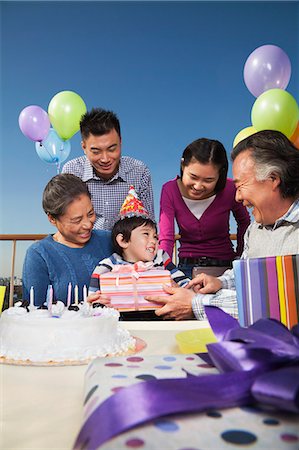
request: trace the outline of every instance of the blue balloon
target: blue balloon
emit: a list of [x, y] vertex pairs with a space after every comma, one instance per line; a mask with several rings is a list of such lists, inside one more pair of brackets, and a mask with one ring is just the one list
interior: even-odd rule
[[71, 145], [69, 141], [63, 141], [58, 135], [55, 130], [51, 128], [46, 138], [40, 142], [36, 142], [35, 145], [36, 151], [40, 159], [46, 163], [55, 164], [58, 166], [68, 158], [71, 149]]

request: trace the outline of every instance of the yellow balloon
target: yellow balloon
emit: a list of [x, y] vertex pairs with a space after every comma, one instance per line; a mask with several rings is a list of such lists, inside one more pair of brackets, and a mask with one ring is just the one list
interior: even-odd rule
[[51, 123], [53, 127], [61, 139], [66, 140], [70, 139], [80, 128], [80, 122], [82, 115], [87, 112], [86, 106], [82, 98], [74, 92], [70, 91], [63, 91], [56, 94], [49, 103], [48, 112]]
[[235, 147], [239, 142], [257, 132], [255, 128], [252, 125], [241, 130], [235, 137], [233, 143], [233, 147]]

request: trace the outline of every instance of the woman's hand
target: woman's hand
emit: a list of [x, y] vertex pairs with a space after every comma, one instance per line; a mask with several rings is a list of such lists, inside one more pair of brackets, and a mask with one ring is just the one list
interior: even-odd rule
[[194, 292], [204, 294], [215, 293], [220, 289], [222, 288], [222, 284], [220, 280], [217, 278], [210, 275], [208, 275], [204, 273], [201, 273], [198, 275], [190, 281], [186, 287], [189, 288], [187, 289], [193, 288]]
[[87, 302], [92, 303], [100, 303], [105, 306], [110, 307], [111, 307], [111, 298], [102, 294], [100, 290], [99, 290], [94, 293], [88, 295], [87, 298]]

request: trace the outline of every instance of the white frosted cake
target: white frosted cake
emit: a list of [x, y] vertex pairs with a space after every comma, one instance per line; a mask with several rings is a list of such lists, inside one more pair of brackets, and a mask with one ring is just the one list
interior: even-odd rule
[[63, 303], [59, 301], [54, 305], [53, 303], [51, 310], [24, 307], [20, 306], [20, 302], [15, 306], [3, 311], [0, 318], [0, 359], [38, 363], [48, 363], [55, 362], [66, 363], [84, 362], [99, 356], [115, 355], [124, 353], [135, 348], [135, 339], [131, 337], [128, 331], [121, 328], [119, 324], [119, 312], [111, 308], [94, 308], [86, 303], [72, 310], [67, 309]]

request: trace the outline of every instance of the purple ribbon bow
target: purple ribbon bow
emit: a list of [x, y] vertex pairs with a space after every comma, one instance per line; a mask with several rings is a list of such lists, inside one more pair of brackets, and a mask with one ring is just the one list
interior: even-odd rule
[[95, 450], [106, 441], [120, 433], [159, 417], [171, 414], [200, 412], [211, 409], [232, 407], [259, 403], [269, 405], [278, 409], [299, 413], [299, 324], [290, 331], [278, 321], [270, 319], [261, 319], [248, 328], [242, 328], [236, 320], [218, 308], [209, 306], [204, 309], [218, 342], [208, 345], [208, 357], [221, 373], [201, 376], [188, 376], [184, 378], [153, 380], [146, 381], [123, 388], [107, 399], [95, 410], [83, 425], [74, 445], [74, 449]]

